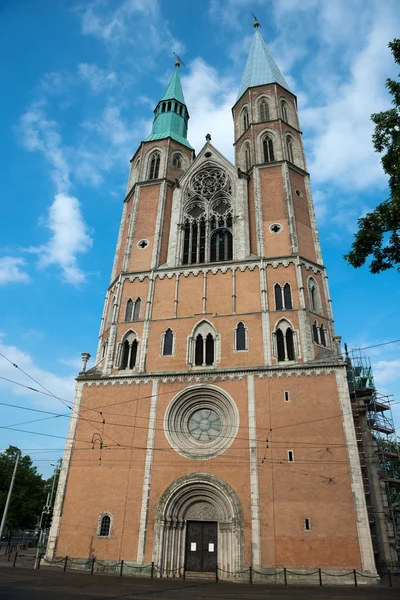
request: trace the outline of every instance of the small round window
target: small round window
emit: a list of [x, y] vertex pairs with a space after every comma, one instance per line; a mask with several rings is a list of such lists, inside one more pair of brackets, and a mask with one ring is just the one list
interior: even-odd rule
[[148, 240], [141, 240], [137, 243], [137, 247], [140, 249], [145, 249], [149, 244]]
[[270, 224], [269, 230], [273, 233], [278, 233], [282, 231], [282, 226], [280, 224], [276, 223], [271, 225]]
[[296, 189], [295, 192], [298, 197], [303, 197], [303, 193], [300, 191], [302, 190]]

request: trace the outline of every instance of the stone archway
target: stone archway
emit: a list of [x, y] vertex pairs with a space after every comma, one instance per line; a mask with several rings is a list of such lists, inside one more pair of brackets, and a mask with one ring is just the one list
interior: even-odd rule
[[218, 565], [222, 570], [222, 578], [231, 578], [228, 573], [236, 573], [242, 570], [243, 560], [243, 519], [241, 505], [233, 489], [223, 480], [213, 475], [205, 473], [194, 473], [178, 478], [167, 488], [159, 501], [155, 526], [155, 538], [153, 558], [155, 563], [160, 567], [160, 577], [178, 577], [183, 575], [185, 556], [186, 527], [188, 520], [211, 521], [218, 521]]

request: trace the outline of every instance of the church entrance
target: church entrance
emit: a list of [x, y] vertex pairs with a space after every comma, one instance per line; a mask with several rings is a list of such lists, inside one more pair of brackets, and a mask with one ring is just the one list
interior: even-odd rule
[[187, 521], [187, 527], [185, 561], [185, 567], [187, 571], [206, 572], [210, 572], [215, 571], [217, 564], [217, 551], [218, 523], [206, 521]]

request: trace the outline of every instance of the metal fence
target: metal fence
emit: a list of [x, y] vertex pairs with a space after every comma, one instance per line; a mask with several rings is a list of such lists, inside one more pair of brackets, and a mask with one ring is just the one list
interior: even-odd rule
[[[216, 583], [225, 580], [232, 582], [255, 584], [264, 584], [288, 587], [292, 585], [301, 585], [303, 580], [303, 585], [327, 586], [334, 585], [351, 585], [355, 587], [367, 583], [369, 578], [378, 582], [378, 577], [374, 575], [368, 575], [355, 569], [344, 572], [330, 571], [319, 568], [312, 571], [300, 571], [287, 568], [265, 569], [261, 570], [255, 569], [251, 566], [240, 571], [234, 572], [223, 570], [217, 564], [214, 574]], [[41, 565], [59, 567], [64, 572], [71, 570], [78, 570], [89, 574], [111, 574], [121, 576], [132, 576], [152, 579], [157, 577], [186, 579], [186, 574], [183, 567], [166, 570], [157, 565], [153, 562], [140, 565], [135, 565], [128, 561], [102, 561], [95, 558], [81, 559], [71, 558], [67, 556], [50, 561], [43, 561], [44, 554], [39, 554], [37, 562], [34, 555], [16, 551], [10, 550], [7, 560], [15, 567], [19, 565], [39, 569]], [[390, 587], [400, 585], [400, 567], [397, 563], [393, 565], [393, 569], [386, 568], [380, 575], [385, 575], [381, 582]]]

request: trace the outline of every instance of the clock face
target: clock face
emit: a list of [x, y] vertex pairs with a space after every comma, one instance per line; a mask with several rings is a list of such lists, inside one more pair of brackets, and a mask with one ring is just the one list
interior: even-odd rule
[[195, 439], [201, 442], [206, 442], [214, 440], [220, 434], [221, 428], [221, 422], [220, 417], [214, 410], [205, 408], [194, 411], [191, 415], [188, 422], [188, 429], [191, 436]]

